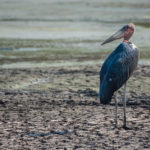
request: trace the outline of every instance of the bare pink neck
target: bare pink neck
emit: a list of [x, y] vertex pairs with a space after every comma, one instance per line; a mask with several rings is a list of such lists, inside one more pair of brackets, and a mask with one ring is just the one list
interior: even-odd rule
[[134, 33], [134, 29], [132, 30], [133, 29], [128, 29], [125, 34], [124, 37], [123, 43], [124, 42], [129, 42], [129, 40], [133, 34]]

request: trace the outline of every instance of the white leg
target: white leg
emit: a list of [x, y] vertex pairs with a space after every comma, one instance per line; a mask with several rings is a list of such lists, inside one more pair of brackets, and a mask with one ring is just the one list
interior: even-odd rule
[[123, 127], [126, 128], [126, 84], [125, 82], [124, 88], [124, 92], [123, 105], [124, 118]]
[[117, 92], [115, 94], [115, 126], [117, 129], [118, 123], [118, 105]]

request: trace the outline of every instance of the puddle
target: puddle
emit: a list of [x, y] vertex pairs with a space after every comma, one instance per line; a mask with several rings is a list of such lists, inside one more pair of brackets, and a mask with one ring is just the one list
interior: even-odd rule
[[37, 51], [42, 50], [40, 48], [32, 47], [28, 47], [26, 48], [18, 48], [14, 50], [17, 51], [30, 51], [28, 52], [33, 51]]
[[0, 51], [12, 51], [13, 49], [14, 48], [8, 47], [0, 47]]

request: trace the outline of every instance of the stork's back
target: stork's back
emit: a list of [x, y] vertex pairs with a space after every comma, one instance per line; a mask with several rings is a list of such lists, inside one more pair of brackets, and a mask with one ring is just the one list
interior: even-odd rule
[[104, 63], [101, 69], [100, 74], [100, 99], [101, 103], [106, 104], [110, 103], [113, 93], [121, 87], [129, 78], [137, 66], [139, 53], [138, 49], [130, 42], [123, 42], [111, 53]]

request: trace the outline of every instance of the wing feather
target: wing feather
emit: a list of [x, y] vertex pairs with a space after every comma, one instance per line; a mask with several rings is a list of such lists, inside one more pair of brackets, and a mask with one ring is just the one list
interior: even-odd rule
[[101, 69], [100, 74], [100, 94], [101, 102], [105, 103], [109, 103], [114, 92], [115, 91], [119, 89], [129, 78], [137, 66], [139, 53], [137, 47], [136, 49], [132, 49], [132, 48], [129, 44], [131, 43], [121, 43], [114, 52], [111, 53], [104, 63]]

